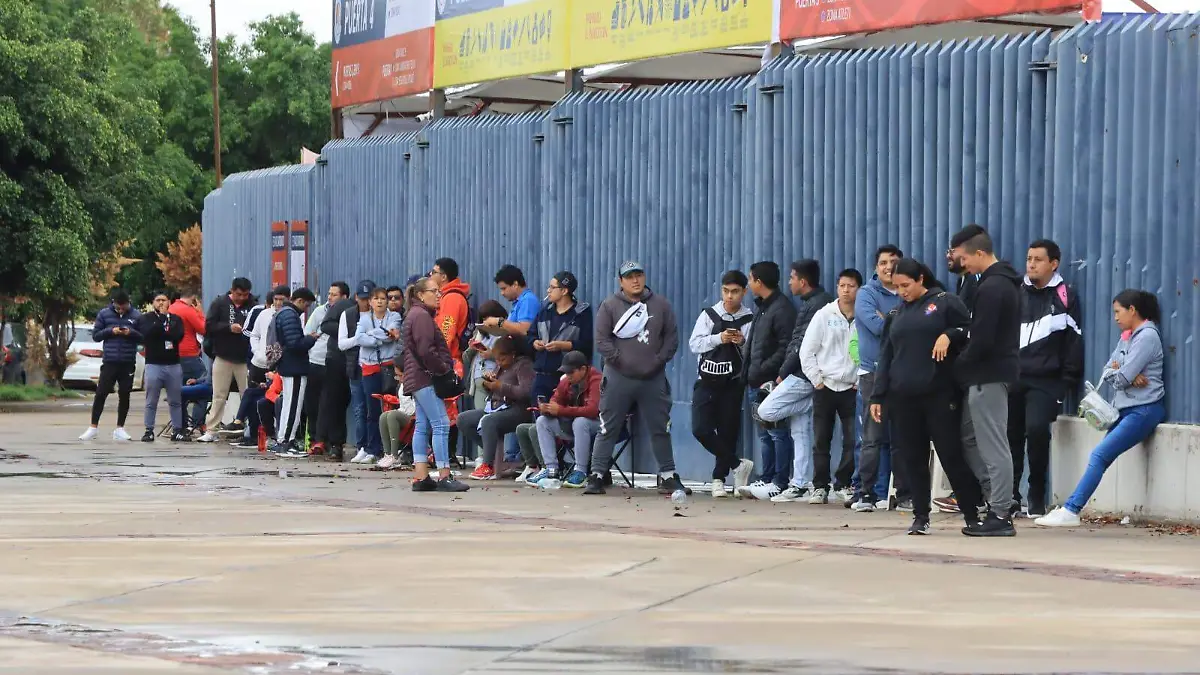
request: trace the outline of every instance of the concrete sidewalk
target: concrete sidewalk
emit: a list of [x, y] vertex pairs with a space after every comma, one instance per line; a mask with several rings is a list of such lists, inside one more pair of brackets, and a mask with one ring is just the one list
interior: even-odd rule
[[785, 673], [946, 672], [1197, 672], [1200, 663], [1200, 540], [1110, 525], [1074, 531], [1038, 531], [1025, 520], [1016, 539], [972, 540], [958, 535], [958, 519], [939, 515], [931, 537], [905, 537], [906, 515], [894, 513], [854, 514], [840, 507], [713, 500], [700, 494], [682, 509], [650, 491], [614, 489], [600, 498], [565, 490], [550, 493], [502, 482], [480, 485], [464, 495], [412, 494], [406, 476], [305, 460], [277, 460], [209, 444], [78, 443], [87, 415], [75, 412], [0, 415], [0, 494], [5, 554], [0, 565], [0, 672], [195, 672], [324, 672], [328, 673], [699, 672]]

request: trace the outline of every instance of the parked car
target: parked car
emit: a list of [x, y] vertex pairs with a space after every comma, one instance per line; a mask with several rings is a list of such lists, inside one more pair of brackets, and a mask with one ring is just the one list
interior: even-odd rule
[[[66, 369], [63, 379], [64, 386], [73, 386], [86, 385], [95, 386], [99, 379], [103, 345], [92, 338], [93, 324], [76, 324], [74, 337], [67, 352], [78, 354], [78, 359]], [[134, 389], [143, 389], [145, 363], [143, 351], [139, 350], [136, 360], [134, 379]]]

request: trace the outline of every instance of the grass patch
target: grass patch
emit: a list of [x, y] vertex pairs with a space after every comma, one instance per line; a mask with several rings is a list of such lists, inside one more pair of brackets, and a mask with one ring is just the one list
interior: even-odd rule
[[0, 402], [32, 402], [43, 401], [61, 398], [78, 398], [77, 393], [59, 388], [47, 386], [33, 386], [6, 384], [0, 384]]

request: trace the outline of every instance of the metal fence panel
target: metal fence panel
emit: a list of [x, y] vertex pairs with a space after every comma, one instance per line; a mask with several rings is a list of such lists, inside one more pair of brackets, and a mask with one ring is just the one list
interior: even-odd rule
[[314, 193], [313, 165], [296, 165], [234, 174], [225, 179], [222, 187], [206, 196], [202, 218], [204, 249], [202, 264], [203, 295], [206, 301], [227, 290], [233, 277], [244, 276], [252, 281], [256, 294], [262, 295], [270, 289], [270, 228], [272, 222], [298, 220], [312, 221]]
[[1131, 286], [1157, 293], [1162, 306], [1164, 345], [1167, 355], [1168, 420], [1200, 423], [1200, 368], [1195, 343], [1200, 327], [1200, 295], [1196, 261], [1200, 252], [1200, 146], [1200, 14], [1135, 16], [1078, 27], [1055, 41], [1051, 58], [1056, 62], [1056, 108], [1051, 128], [1054, 156], [1049, 177], [1053, 214], [1048, 223], [1063, 249], [1065, 267], [1069, 261], [1086, 315], [1084, 326], [1088, 375], [1097, 378], [1117, 339], [1118, 330], [1111, 318], [1111, 300], [1118, 291]]

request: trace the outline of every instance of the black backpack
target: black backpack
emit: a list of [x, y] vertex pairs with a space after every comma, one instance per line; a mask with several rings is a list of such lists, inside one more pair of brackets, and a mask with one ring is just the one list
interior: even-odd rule
[[447, 293], [456, 293], [465, 298], [467, 309], [467, 317], [466, 321], [462, 327], [458, 337], [459, 349], [460, 354], [464, 353], [470, 348], [470, 344], [475, 332], [478, 321], [478, 306], [474, 294], [464, 294], [461, 290], [453, 289]]
[[[702, 355], [699, 361], [699, 378], [705, 383], [715, 385], [727, 385], [740, 379], [742, 373], [744, 357], [740, 346], [732, 343], [722, 343], [712, 350]], [[723, 319], [713, 308], [709, 307], [704, 310], [713, 323], [712, 335], [720, 335], [723, 331], [734, 329], [739, 330], [753, 320], [753, 315], [749, 314], [734, 320]]]

